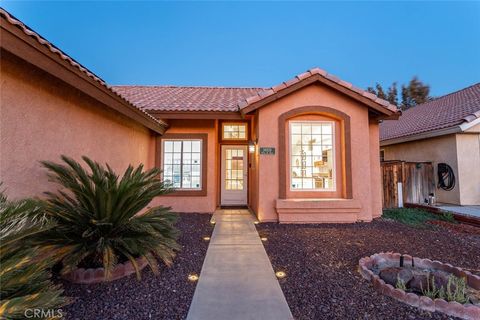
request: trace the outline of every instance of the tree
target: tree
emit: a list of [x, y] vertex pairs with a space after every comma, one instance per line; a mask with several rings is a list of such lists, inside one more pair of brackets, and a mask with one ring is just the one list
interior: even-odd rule
[[387, 96], [386, 100], [395, 105], [398, 105], [398, 95], [397, 84], [395, 81], [389, 88], [387, 92]]
[[408, 86], [402, 85], [402, 98], [401, 109], [405, 110], [415, 106], [426, 102], [431, 99], [429, 95], [430, 87], [422, 82], [415, 75], [409, 83]]
[[385, 91], [382, 86], [378, 83], [375, 84], [375, 88], [371, 87], [367, 87], [367, 91], [376, 95], [380, 98], [388, 101], [393, 104], [398, 106], [401, 110], [405, 110], [415, 106], [426, 102], [432, 99], [429, 95], [430, 88], [429, 85], [425, 84], [421, 81], [415, 76], [409, 81], [408, 85], [401, 85], [401, 102], [399, 105], [398, 99], [399, 94], [397, 88], [397, 83], [395, 82]]
[[396, 83], [393, 83], [391, 87], [388, 88], [387, 92], [385, 92], [385, 91], [381, 85], [382, 84], [376, 83], [375, 88], [371, 87], [367, 87], [367, 91], [376, 95], [380, 98], [388, 101], [393, 104], [397, 105], [398, 101], [397, 96], [397, 92]]

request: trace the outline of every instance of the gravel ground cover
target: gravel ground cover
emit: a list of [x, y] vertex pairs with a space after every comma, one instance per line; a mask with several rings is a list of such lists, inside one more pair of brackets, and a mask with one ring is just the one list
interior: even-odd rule
[[480, 273], [480, 227], [477, 232], [461, 233], [439, 226], [423, 229], [415, 228], [384, 219], [378, 219], [370, 223], [310, 225], [284, 225], [273, 223], [267, 223], [256, 225], [260, 235], [269, 239], [263, 243], [275, 270], [286, 271], [287, 277], [279, 281], [295, 319], [452, 319], [438, 312], [431, 313], [414, 308], [376, 292], [368, 281], [363, 279], [357, 271], [358, 259], [380, 252], [393, 251], [444, 262]]
[[181, 232], [178, 242], [182, 247], [182, 251], [178, 253], [171, 268], [160, 264], [160, 274], [154, 275], [147, 266], [142, 273], [142, 281], [137, 281], [135, 275], [107, 283], [87, 285], [80, 285], [63, 282], [65, 295], [75, 298], [74, 303], [62, 309], [67, 313], [66, 319], [84, 320], [131, 319], [139, 320], [144, 319], [185, 319], [195, 290], [196, 282], [189, 282], [187, 278], [188, 274], [193, 272], [200, 274], [201, 269], [208, 245], [208, 241], [203, 241], [202, 237], [211, 235], [213, 228], [209, 222], [211, 215], [205, 214], [181, 214], [176, 226]]

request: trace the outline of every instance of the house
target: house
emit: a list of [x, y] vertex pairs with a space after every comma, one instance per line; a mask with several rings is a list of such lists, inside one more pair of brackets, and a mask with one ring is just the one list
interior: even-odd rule
[[[436, 202], [460, 205], [480, 205], [480, 82], [461, 90], [446, 95], [404, 111], [398, 121], [385, 121], [380, 125], [381, 151], [381, 156], [385, 160], [398, 160], [418, 162], [432, 162], [435, 171], [434, 176], [436, 186], [435, 190]], [[443, 188], [439, 185], [444, 181]], [[438, 172], [439, 166], [441, 171], [439, 176]]]
[[175, 188], [174, 193], [155, 199], [156, 203], [170, 206], [178, 212], [212, 212], [220, 206], [236, 206], [249, 207], [261, 221], [277, 221], [289, 223], [369, 221], [381, 215], [382, 209], [379, 153], [379, 120], [398, 117], [395, 106], [320, 69], [312, 69], [274, 87], [264, 88], [179, 87], [167, 86], [109, 86], [101, 79], [2, 9], [1, 14], [1, 58], [2, 94], [0, 177], [8, 194], [15, 197], [37, 195], [46, 189], [47, 179], [37, 160], [58, 160], [60, 153], [76, 157], [86, 155], [100, 162], [107, 162], [120, 171], [128, 164], [143, 164], [148, 168], [158, 165], [163, 171], [163, 178], [171, 182]]

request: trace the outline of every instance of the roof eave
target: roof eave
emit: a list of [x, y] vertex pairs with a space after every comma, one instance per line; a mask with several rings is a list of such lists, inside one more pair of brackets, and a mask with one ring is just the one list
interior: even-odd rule
[[200, 120], [198, 119], [209, 120], [215, 119], [226, 120], [237, 120], [243, 118], [241, 114], [237, 111], [172, 111], [150, 110], [145, 110], [150, 114], [156, 118], [166, 120], [176, 120], [193, 119]]

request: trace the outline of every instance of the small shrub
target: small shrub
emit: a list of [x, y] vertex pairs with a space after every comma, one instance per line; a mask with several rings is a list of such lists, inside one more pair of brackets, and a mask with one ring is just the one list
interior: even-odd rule
[[41, 163], [48, 169], [51, 180], [60, 184], [64, 189], [54, 193], [46, 193], [48, 198], [45, 203], [47, 215], [56, 222], [56, 227], [45, 232], [39, 242], [67, 251], [66, 255], [62, 258], [63, 272], [68, 273], [76, 268], [81, 264], [87, 267], [103, 266], [107, 280], [116, 263], [130, 260], [139, 279], [140, 273], [135, 258], [144, 257], [154, 272], [157, 272], [157, 258], [168, 265], [172, 263], [176, 250], [180, 249], [176, 241], [178, 231], [173, 227], [177, 216], [168, 208], [160, 206], [145, 209], [154, 197], [167, 193], [171, 189], [159, 179], [160, 171], [156, 168], [143, 172], [143, 164], [136, 168], [129, 166], [121, 178], [107, 165], [103, 166], [86, 157], [82, 157], [91, 172], [86, 171], [77, 161], [62, 155], [63, 164], [46, 161]]
[[407, 290], [407, 287], [404, 281], [397, 276], [396, 288], [405, 291]]
[[432, 300], [437, 298], [438, 297], [439, 297], [440, 290], [436, 288], [434, 276], [430, 277], [427, 277], [427, 287], [425, 290], [421, 284], [422, 293], [423, 295], [428, 297], [432, 299]]
[[453, 275], [450, 275], [448, 280], [446, 292], [446, 297], [447, 301], [455, 301], [463, 304], [464, 303], [468, 302], [469, 299], [467, 293], [467, 289], [466, 282], [465, 278], [461, 277], [457, 277]]
[[434, 277], [432, 275], [431, 280], [427, 277], [427, 288], [424, 290], [422, 287], [422, 294], [433, 299], [439, 298], [448, 301], [454, 301], [458, 302], [462, 304], [467, 303], [469, 299], [467, 292], [467, 287], [465, 278], [457, 277], [454, 275], [450, 275], [447, 284], [446, 288], [442, 287], [438, 289], [436, 288], [435, 281]]

